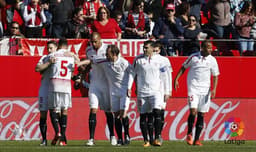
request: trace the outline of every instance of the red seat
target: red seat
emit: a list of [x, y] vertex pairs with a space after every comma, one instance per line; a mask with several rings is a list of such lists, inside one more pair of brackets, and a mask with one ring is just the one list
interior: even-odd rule
[[240, 56], [240, 54], [239, 50], [231, 50], [231, 51], [234, 57], [235, 56]]

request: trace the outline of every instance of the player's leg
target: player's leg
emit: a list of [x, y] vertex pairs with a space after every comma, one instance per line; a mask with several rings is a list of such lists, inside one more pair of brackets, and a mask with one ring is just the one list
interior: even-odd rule
[[89, 93], [89, 102], [90, 110], [88, 122], [89, 124], [89, 131], [90, 137], [87, 143], [85, 144], [88, 146], [93, 146], [95, 144], [94, 141], [95, 130], [97, 122], [96, 117], [96, 115], [99, 103], [99, 98], [98, 100], [99, 93], [98, 95], [97, 90], [95, 90], [92, 88], [90, 88]]
[[116, 125], [114, 121], [114, 114], [111, 112], [113, 107], [111, 106], [116, 106], [114, 112], [117, 112], [119, 110], [118, 106], [119, 108], [117, 101], [119, 101], [119, 99], [115, 96], [110, 96], [110, 94], [104, 90], [101, 90], [101, 100], [99, 100], [99, 105], [101, 109], [105, 111], [105, 114], [109, 131], [110, 137], [110, 141], [111, 145], [116, 145], [117, 143], [114, 132], [114, 125]]
[[148, 132], [150, 144], [153, 145], [154, 137], [154, 116], [153, 112], [149, 112], [151, 113], [147, 113], [147, 122]]
[[51, 145], [56, 145], [56, 144], [58, 141], [60, 137], [59, 125], [60, 113], [60, 109], [58, 109], [56, 105], [57, 105], [57, 98], [55, 93], [54, 92], [50, 92], [48, 96], [48, 105], [50, 112], [50, 116], [52, 125], [54, 129], [55, 134], [54, 138], [51, 143]]
[[40, 145], [41, 146], [47, 146], [47, 137], [46, 139], [47, 135], [46, 137], [47, 129], [47, 111], [40, 111], [40, 120], [39, 124], [40, 130], [42, 137], [42, 141]]
[[61, 112], [60, 122], [61, 126], [60, 124], [61, 131], [61, 135], [60, 144], [61, 146], [65, 146], [67, 143], [66, 135], [67, 121], [68, 110], [66, 109], [62, 109]]
[[199, 140], [200, 135], [203, 128], [204, 122], [204, 113], [200, 112], [198, 112], [197, 116], [196, 129], [194, 141], [194, 145], [202, 146], [202, 145]]
[[150, 145], [150, 143], [148, 139], [148, 131], [147, 118], [148, 117], [147, 114], [148, 110], [149, 111], [148, 107], [149, 109], [149, 104], [147, 101], [146, 103], [147, 97], [140, 97], [142, 98], [138, 98], [138, 109], [140, 113], [140, 127], [141, 131], [144, 141], [144, 142], [143, 146], [145, 147], [149, 147]]
[[119, 146], [123, 145], [122, 129], [122, 123], [120, 115], [120, 111], [114, 113], [115, 117], [115, 126], [116, 132], [118, 136], [117, 146], [118, 145]]
[[204, 125], [204, 114], [209, 111], [211, 99], [209, 98], [211, 97], [210, 92], [206, 95], [201, 95], [199, 99], [198, 110], [196, 126], [196, 131], [194, 141], [194, 145], [202, 146], [201, 142], [199, 140], [200, 135]]
[[163, 102], [162, 98], [161, 93], [158, 93], [154, 94], [154, 95], [150, 97], [150, 104], [153, 109], [154, 125], [155, 135], [155, 139], [153, 144], [156, 146], [161, 146], [161, 143], [159, 138], [161, 133], [161, 121], [162, 123], [161, 115], [161, 111]]
[[187, 122], [188, 126], [187, 135], [186, 140], [187, 144], [192, 145], [193, 143], [193, 137], [192, 132], [194, 124], [195, 118], [197, 114], [197, 110], [199, 102], [199, 96], [194, 94], [189, 94], [188, 97], [188, 101], [190, 112], [190, 114], [189, 114]]
[[126, 96], [125, 94], [122, 98], [121, 96], [121, 100], [120, 103], [121, 101], [120, 110], [120, 114], [122, 118], [122, 123], [124, 130], [124, 144], [126, 145], [130, 144], [129, 126], [129, 119], [127, 115], [127, 110], [128, 112], [130, 102], [130, 98], [126, 97]]
[[197, 113], [197, 109], [193, 108], [191, 108], [190, 111], [190, 113], [187, 120], [188, 127], [186, 140], [189, 145], [192, 145], [193, 143], [192, 131], [193, 129], [195, 118]]
[[46, 95], [42, 96], [39, 97], [39, 102], [40, 118], [39, 125], [41, 134], [42, 136], [42, 141], [40, 145], [41, 146], [47, 146], [47, 137], [46, 139], [47, 135], [46, 136], [47, 132], [47, 121], [48, 105], [48, 96]]
[[110, 138], [113, 138], [114, 135], [115, 137], [114, 132], [114, 117], [112, 112], [107, 112], [106, 110], [105, 114], [107, 122], [107, 123], [109, 130]]

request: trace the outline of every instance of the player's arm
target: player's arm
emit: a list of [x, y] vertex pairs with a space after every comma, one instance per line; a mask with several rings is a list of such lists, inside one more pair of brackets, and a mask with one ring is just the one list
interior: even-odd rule
[[176, 91], [178, 87], [179, 89], [179, 82], [178, 81], [181, 76], [182, 76], [185, 71], [186, 70], [184, 66], [182, 66], [179, 71], [176, 77], [175, 76], [174, 84], [174, 88]]
[[218, 83], [218, 76], [213, 76], [213, 87], [211, 93], [211, 97], [214, 98], [215, 98], [217, 85]]
[[37, 72], [41, 72], [45, 70], [46, 70], [53, 62], [54, 64], [56, 59], [53, 57], [51, 57], [48, 62], [41, 64], [37, 64], [35, 70]]

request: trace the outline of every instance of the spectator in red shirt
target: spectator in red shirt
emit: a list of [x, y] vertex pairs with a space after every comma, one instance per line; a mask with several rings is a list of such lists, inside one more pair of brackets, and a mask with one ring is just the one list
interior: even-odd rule
[[120, 40], [121, 38], [122, 32], [119, 26], [115, 20], [111, 18], [110, 19], [110, 14], [109, 10], [105, 7], [100, 7], [97, 13], [97, 21], [96, 19], [93, 23], [93, 32], [98, 32], [100, 35], [102, 39], [116, 39]]

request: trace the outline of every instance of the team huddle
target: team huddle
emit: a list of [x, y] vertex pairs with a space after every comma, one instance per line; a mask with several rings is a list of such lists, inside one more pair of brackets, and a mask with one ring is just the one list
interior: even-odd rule
[[[55, 132], [55, 136], [50, 145], [56, 145], [59, 141], [59, 145], [63, 146], [67, 145], [66, 131], [67, 123], [67, 112], [68, 108], [72, 107], [71, 82], [70, 82], [75, 63], [79, 67], [91, 64], [90, 77], [89, 93], [88, 93], [90, 110], [89, 119], [89, 129], [90, 137], [86, 145], [91, 146], [95, 145], [94, 135], [97, 122], [96, 115], [98, 107], [105, 112], [109, 133], [110, 144], [119, 146], [130, 144], [129, 125], [129, 119], [127, 115], [130, 101], [132, 84], [135, 82], [137, 99], [137, 108], [140, 115], [140, 127], [142, 135], [144, 139], [143, 147], [156, 146], [162, 146], [162, 141], [161, 134], [164, 123], [164, 113], [167, 101], [172, 95], [172, 68], [169, 59], [160, 55], [161, 44], [149, 40], [144, 42], [143, 51], [145, 52], [135, 58], [132, 65], [125, 59], [120, 54], [119, 48], [114, 45], [109, 45], [102, 43], [99, 33], [92, 33], [90, 40], [91, 45], [87, 47], [86, 52], [87, 59], [82, 61], [74, 54], [68, 51], [68, 45], [66, 39], [60, 39], [58, 44], [54, 41], [48, 41], [47, 46], [49, 54], [42, 57], [39, 61], [36, 67], [36, 71], [42, 74], [41, 86], [39, 92], [40, 128], [42, 139], [41, 146], [47, 146], [47, 141], [46, 137], [47, 127], [46, 123], [47, 117], [47, 111], [49, 110], [52, 124]], [[178, 79], [188, 67], [189, 71], [187, 82], [188, 84], [188, 101], [190, 109], [190, 114], [188, 120], [188, 131], [186, 140], [189, 145], [202, 145], [199, 140], [204, 121], [204, 113], [208, 112], [210, 104], [210, 97], [215, 97], [216, 90], [219, 72], [218, 65], [215, 58], [210, 55], [212, 46], [210, 42], [206, 41], [202, 43], [202, 48], [201, 52], [194, 53], [186, 60], [176, 77], [174, 83], [175, 90], [179, 87]], [[197, 117], [195, 139], [193, 141], [192, 130], [196, 115]], [[213, 75], [213, 86], [211, 91], [211, 75]], [[114, 129], [117, 135], [116, 139]]]

